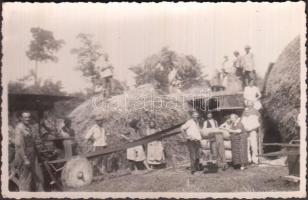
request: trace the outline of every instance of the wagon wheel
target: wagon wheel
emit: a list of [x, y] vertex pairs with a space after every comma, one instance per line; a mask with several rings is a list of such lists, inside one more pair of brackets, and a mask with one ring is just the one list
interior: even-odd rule
[[92, 182], [93, 176], [93, 168], [90, 162], [85, 158], [79, 156], [75, 157], [74, 157], [67, 162], [64, 166], [61, 176], [61, 180], [63, 185], [65, 186], [74, 188], [88, 185]]

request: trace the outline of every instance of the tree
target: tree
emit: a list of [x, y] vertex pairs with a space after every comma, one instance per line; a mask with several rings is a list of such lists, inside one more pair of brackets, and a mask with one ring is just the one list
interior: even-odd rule
[[[81, 71], [83, 76], [87, 78], [91, 82], [92, 86], [92, 89], [87, 89], [86, 93], [89, 94], [94, 93], [96, 86], [100, 86], [104, 87], [102, 78], [100, 72], [103, 69], [108, 67], [113, 68], [113, 67], [109, 62], [109, 58], [107, 53], [103, 53], [99, 44], [93, 42], [93, 36], [89, 34], [85, 34], [81, 33], [82, 34], [77, 35], [77, 39], [81, 42], [81, 46], [77, 48], [73, 48], [71, 51], [72, 54], [76, 54], [78, 62], [77, 69]], [[114, 87], [110, 94], [114, 95], [123, 93], [124, 89], [121, 83], [117, 80], [113, 78], [112, 80]]]
[[28, 52], [26, 50], [26, 54], [30, 60], [35, 61], [35, 66], [34, 75], [35, 73], [34, 82], [36, 86], [38, 83], [38, 63], [48, 61], [57, 62], [58, 58], [54, 55], [62, 46], [65, 42], [62, 40], [56, 40], [54, 37], [52, 32], [43, 29], [38, 27], [34, 28], [31, 28], [30, 32], [31, 31], [33, 39], [30, 43]]
[[141, 85], [147, 83], [153, 84], [154, 86], [163, 90], [168, 91], [169, 82], [168, 75], [174, 67], [177, 71], [177, 78], [181, 83], [180, 88], [186, 88], [193, 83], [200, 81], [203, 81], [201, 69], [201, 65], [194, 56], [190, 55], [180, 55], [164, 46], [161, 51], [145, 59], [144, 63], [128, 68], [136, 74], [136, 86]]
[[95, 86], [97, 85], [100, 78], [100, 75], [99, 70], [97, 65], [97, 61], [103, 56], [105, 61], [108, 62], [108, 55], [101, 52], [101, 47], [99, 44], [95, 44], [92, 40], [93, 35], [86, 34], [80, 33], [82, 34], [77, 35], [77, 40], [78, 38], [82, 45], [78, 48], [73, 48], [71, 51], [72, 54], [76, 54], [77, 55], [78, 63], [77, 69], [81, 71], [84, 77], [88, 78], [92, 84], [92, 90], [94, 91]]
[[47, 79], [43, 81], [40, 79], [37, 80], [37, 84], [29, 84], [35, 75], [31, 69], [30, 73], [24, 77], [16, 81], [10, 81], [8, 85], [8, 89], [10, 93], [28, 93], [41, 94], [60, 95], [66, 95], [66, 92], [62, 91], [63, 87], [62, 86], [62, 82], [60, 81], [54, 82], [50, 79]]

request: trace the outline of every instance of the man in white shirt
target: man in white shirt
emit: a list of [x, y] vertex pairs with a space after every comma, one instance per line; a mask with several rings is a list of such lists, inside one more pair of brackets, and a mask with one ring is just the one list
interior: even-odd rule
[[[103, 127], [103, 119], [100, 117], [96, 117], [96, 124], [91, 127], [87, 133], [85, 137], [86, 141], [91, 143], [93, 148], [92, 147], [92, 151], [96, 151], [104, 149], [107, 145], [106, 138], [107, 140], [107, 135], [105, 130]], [[99, 158], [94, 165], [100, 165], [101, 163], [101, 168], [99, 168], [99, 170], [102, 174], [104, 170], [105, 172], [106, 159], [102, 158]]]
[[243, 97], [244, 95], [245, 105], [248, 105], [250, 101], [252, 103], [253, 103], [254, 106], [253, 106], [256, 110], [260, 110], [262, 107], [261, 102], [260, 104], [261, 93], [259, 89], [259, 88], [254, 85], [254, 81], [252, 79], [249, 83], [249, 85], [244, 88]]
[[186, 123], [181, 126], [181, 130], [184, 134], [187, 140], [186, 142], [188, 150], [190, 155], [191, 167], [191, 174], [193, 174], [198, 171], [200, 171], [199, 165], [200, 153], [200, 144], [201, 136], [199, 122], [198, 120], [199, 116], [198, 112], [194, 111], [192, 114], [192, 118], [187, 121]]
[[244, 75], [245, 85], [247, 86], [251, 80], [255, 80], [255, 65], [254, 54], [251, 52], [250, 51], [251, 47], [250, 46], [246, 46], [245, 49], [246, 54], [243, 57], [243, 65]]
[[259, 159], [258, 155], [260, 152], [259, 145], [260, 147], [259, 143], [262, 143], [262, 141], [259, 134], [260, 120], [259, 122], [260, 117], [260, 113], [254, 108], [252, 102], [249, 102], [243, 113], [241, 120], [242, 123], [244, 127], [248, 134], [247, 140], [248, 144], [248, 149], [247, 147], [248, 153], [248, 159], [249, 163], [258, 164], [259, 164]]

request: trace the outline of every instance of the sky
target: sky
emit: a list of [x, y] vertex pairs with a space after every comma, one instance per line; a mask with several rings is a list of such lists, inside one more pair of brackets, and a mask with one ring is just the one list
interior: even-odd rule
[[75, 69], [77, 62], [76, 56], [70, 53], [71, 49], [81, 45], [75, 37], [80, 33], [93, 34], [93, 40], [101, 45], [103, 51], [109, 55], [110, 63], [115, 67], [115, 77], [122, 81], [126, 81], [131, 86], [134, 82], [134, 74], [127, 68], [141, 63], [149, 56], [158, 52], [161, 48], [166, 46], [180, 54], [193, 55], [204, 67], [204, 71], [210, 74], [221, 64], [225, 55], [232, 59], [234, 49], [244, 53], [244, 46], [250, 45], [255, 56], [257, 73], [263, 77], [270, 62], [275, 62], [281, 52], [290, 41], [302, 33], [305, 27], [304, 2], [296, 3], [288, 2], [284, 3], [184, 3], [180, 4], [170, 3], [110, 3], [106, 4], [90, 3], [3, 3], [3, 72], [7, 80], [16, 80], [24, 76], [34, 67], [34, 63], [28, 59], [25, 53], [32, 38], [30, 31], [31, 27], [39, 27], [52, 31], [56, 39], [63, 39], [66, 43], [56, 54], [59, 59], [57, 63], [49, 62], [39, 64], [38, 76], [44, 79], [50, 78], [55, 81], [60, 80], [63, 84], [63, 90], [69, 92], [78, 92], [89, 86], [89, 82]]

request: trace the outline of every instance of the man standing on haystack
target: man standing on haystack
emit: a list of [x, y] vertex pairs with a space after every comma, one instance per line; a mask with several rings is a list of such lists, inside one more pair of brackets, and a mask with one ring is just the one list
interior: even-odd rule
[[243, 64], [242, 57], [238, 51], [234, 51], [234, 53], [233, 53], [235, 58], [233, 62], [233, 66], [235, 69], [235, 74], [241, 82], [242, 84], [242, 90], [245, 86], [245, 84], [243, 74]]
[[251, 47], [247, 45], [245, 48], [245, 52], [247, 53], [243, 56], [243, 64], [244, 74], [245, 86], [247, 86], [251, 80], [255, 80], [256, 79], [255, 74], [255, 63], [254, 54], [250, 51], [251, 49]]
[[200, 131], [201, 131], [199, 124], [198, 117], [199, 119], [199, 115], [197, 111], [193, 111], [192, 116], [193, 117], [186, 122], [186, 123], [181, 126], [181, 130], [184, 134], [186, 138], [186, 142], [190, 157], [191, 167], [190, 166], [191, 174], [193, 174], [196, 172], [201, 170], [199, 161], [200, 157], [200, 149], [201, 145], [200, 143], [201, 139], [201, 135]]
[[[92, 151], [96, 151], [101, 150], [107, 147], [107, 135], [105, 130], [103, 127], [104, 118], [97, 116], [95, 120], [96, 120], [96, 124], [95, 124], [90, 128], [85, 137], [86, 141], [91, 143], [93, 148], [92, 147]], [[106, 168], [106, 158], [105, 160], [103, 156], [102, 158], [98, 158], [98, 159], [95, 164], [98, 168], [100, 173], [104, 173]]]
[[113, 75], [113, 67], [112, 65], [108, 65], [108, 66], [102, 68], [101, 71], [101, 76], [103, 80], [104, 92], [104, 96], [106, 97], [110, 97], [111, 94], [113, 89], [113, 81], [112, 83]]

